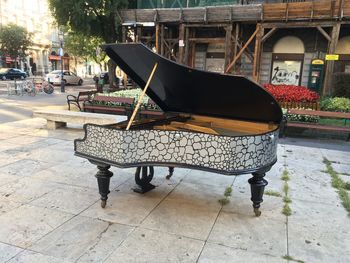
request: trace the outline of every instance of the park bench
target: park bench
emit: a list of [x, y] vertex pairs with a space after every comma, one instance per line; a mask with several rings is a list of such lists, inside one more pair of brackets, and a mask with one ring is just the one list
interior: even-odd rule
[[155, 104], [153, 100], [149, 99], [148, 98], [147, 106], [145, 107], [141, 107], [141, 108], [138, 114], [139, 114], [139, 117], [142, 118], [162, 117], [164, 114], [164, 112], [160, 110], [155, 109], [156, 104]]
[[[305, 122], [291, 121], [287, 119], [284, 123], [281, 128], [282, 134], [281, 132], [282, 137], [284, 136], [286, 128], [289, 127], [302, 128], [309, 129], [313, 129], [329, 131], [346, 132], [348, 133], [347, 140], [346, 138], [347, 142], [350, 138], [350, 127], [344, 125], [344, 126], [327, 125], [316, 123], [309, 123]], [[315, 116], [333, 119], [341, 119], [345, 120], [346, 125], [346, 121], [350, 119], [350, 113], [339, 112], [319, 111], [311, 110], [289, 109], [287, 114], [293, 114], [309, 116]]]
[[135, 98], [116, 97], [110, 96], [96, 96], [92, 99], [94, 100], [86, 101], [85, 101], [83, 105], [83, 109], [85, 112], [106, 113], [113, 114], [130, 116], [132, 112]]
[[47, 128], [52, 130], [57, 128], [66, 126], [67, 123], [82, 124], [88, 124], [86, 123], [101, 125], [108, 125], [117, 123], [126, 119], [122, 117], [108, 114], [103, 114], [83, 112], [79, 112], [64, 110], [41, 110], [33, 112], [33, 117], [43, 118], [47, 120]]
[[82, 110], [81, 105], [79, 104], [83, 104], [85, 101], [89, 101], [91, 100], [93, 95], [97, 93], [97, 91], [82, 91], [78, 93], [78, 96], [72, 95], [67, 95], [67, 99], [68, 109], [69, 111], [71, 108], [71, 104], [77, 106], [81, 112]]

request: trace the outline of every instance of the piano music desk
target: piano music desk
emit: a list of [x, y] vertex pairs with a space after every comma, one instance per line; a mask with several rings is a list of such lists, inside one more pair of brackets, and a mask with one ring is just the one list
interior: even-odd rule
[[33, 112], [33, 117], [43, 118], [47, 120], [47, 129], [53, 130], [61, 127], [65, 127], [67, 123], [84, 124], [90, 123], [91, 124], [106, 125], [115, 124], [121, 121], [126, 119], [126, 117], [122, 117], [113, 115], [105, 114], [92, 113], [82, 112], [76, 112], [64, 110], [42, 110]]

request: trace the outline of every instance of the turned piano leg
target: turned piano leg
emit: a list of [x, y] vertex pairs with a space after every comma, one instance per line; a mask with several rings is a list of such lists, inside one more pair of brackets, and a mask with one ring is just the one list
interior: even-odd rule
[[101, 207], [104, 208], [105, 208], [107, 199], [108, 199], [108, 194], [110, 193], [109, 188], [110, 183], [110, 179], [113, 175], [113, 174], [110, 170], [109, 172], [110, 165], [102, 164], [98, 164], [97, 166], [98, 170], [97, 174], [95, 176], [97, 179], [99, 190], [99, 192], [101, 196]]
[[264, 190], [265, 186], [269, 183], [263, 178], [265, 175], [265, 171], [263, 172], [258, 172], [252, 173], [253, 177], [248, 180], [249, 183], [251, 188], [251, 200], [253, 203], [254, 212], [257, 217], [261, 215], [261, 211], [259, 210], [260, 206], [260, 203], [263, 202], [263, 198]]
[[133, 188], [134, 192], [141, 193], [145, 193], [155, 188], [155, 186], [154, 185], [150, 183], [153, 178], [154, 173], [154, 169], [153, 166], [144, 166], [142, 167], [137, 167], [135, 174], [135, 181], [138, 187], [134, 189]]
[[174, 167], [168, 167], [169, 171], [169, 173], [166, 177], [166, 179], [170, 179], [172, 176], [174, 171]]

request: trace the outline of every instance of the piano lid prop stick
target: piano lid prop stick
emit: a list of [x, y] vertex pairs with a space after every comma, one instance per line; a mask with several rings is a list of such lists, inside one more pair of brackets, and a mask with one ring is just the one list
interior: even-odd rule
[[140, 106], [143, 98], [147, 90], [150, 83], [157, 68], [158, 64], [159, 63], [155, 63], [155, 64], [151, 73], [149, 77], [145, 87], [138, 100], [137, 104], [129, 121], [127, 126], [126, 130], [130, 130], [129, 129], [133, 121]]

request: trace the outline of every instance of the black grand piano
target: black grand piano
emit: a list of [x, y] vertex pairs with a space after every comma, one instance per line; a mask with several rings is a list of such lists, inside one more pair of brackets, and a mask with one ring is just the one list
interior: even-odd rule
[[[255, 214], [260, 215], [259, 209], [267, 182], [264, 177], [277, 160], [276, 154], [279, 125], [282, 118], [281, 108], [272, 96], [257, 84], [242, 76], [227, 75], [193, 69], [176, 63], [156, 54], [142, 44], [137, 43], [127, 44], [107, 44], [102, 47], [109, 57], [115, 61], [141, 88], [147, 87], [146, 82], [150, 81], [146, 93], [164, 112], [164, 116], [156, 119], [138, 119], [132, 122], [130, 127], [127, 131], [127, 120], [113, 125], [103, 126], [88, 124], [84, 125], [85, 137], [74, 141], [75, 155], [88, 159], [99, 168], [96, 175], [101, 199], [101, 206], [105, 207], [109, 192], [109, 181], [113, 174], [109, 169], [111, 165], [122, 168], [136, 167], [135, 179], [139, 192], [143, 193], [155, 188], [151, 183], [154, 171], [153, 166], [169, 166], [169, 178], [175, 167], [182, 167], [201, 170], [228, 175], [234, 175], [251, 173], [252, 177], [248, 181], [251, 186], [251, 197]], [[153, 77], [148, 79], [152, 71]]]

